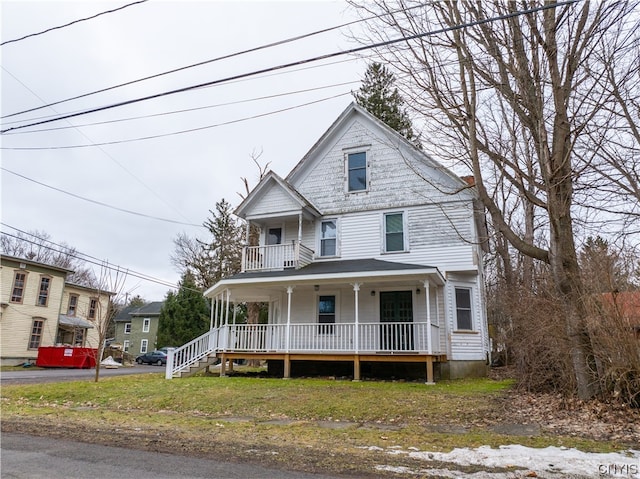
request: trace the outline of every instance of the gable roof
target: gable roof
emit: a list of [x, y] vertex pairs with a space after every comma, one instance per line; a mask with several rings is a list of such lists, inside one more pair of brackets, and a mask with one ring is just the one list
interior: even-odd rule
[[399, 133], [357, 104], [353, 101], [339, 116], [285, 178], [289, 184], [296, 184], [297, 180], [310, 168], [315, 159], [322, 156], [323, 150], [334, 142], [336, 137], [350, 124], [354, 122], [356, 118], [361, 118], [380, 133], [393, 141], [396, 146], [403, 149], [414, 158], [425, 165], [442, 173], [455, 189], [455, 191], [468, 189], [471, 185], [443, 165], [421, 150]]
[[119, 322], [126, 322], [131, 321], [132, 317], [145, 316], [159, 316], [161, 310], [164, 303], [162, 300], [157, 302], [151, 302], [139, 307], [134, 307], [130, 306], [126, 307], [119, 312], [114, 319], [114, 321]]
[[291, 204], [295, 205], [296, 211], [301, 210], [308, 216], [317, 217], [322, 215], [317, 208], [294, 188], [291, 184], [284, 180], [277, 174], [270, 170], [235, 210], [235, 214], [245, 219], [251, 216], [251, 210], [261, 198], [271, 190], [276, 189], [280, 190], [289, 199]]

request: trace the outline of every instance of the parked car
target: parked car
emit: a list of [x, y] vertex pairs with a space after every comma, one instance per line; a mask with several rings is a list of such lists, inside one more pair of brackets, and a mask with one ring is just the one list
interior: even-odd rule
[[162, 351], [152, 351], [154, 352], [149, 352], [139, 356], [135, 359], [138, 364], [150, 364], [165, 365], [167, 362], [167, 354]]

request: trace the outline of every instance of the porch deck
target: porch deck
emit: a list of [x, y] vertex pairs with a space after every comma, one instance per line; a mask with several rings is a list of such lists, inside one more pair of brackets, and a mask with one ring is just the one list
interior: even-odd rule
[[[167, 378], [179, 377], [192, 368], [209, 365], [211, 358], [220, 358], [224, 364], [227, 359], [275, 359], [284, 361], [284, 378], [289, 377], [291, 361], [354, 361], [354, 380], [360, 379], [360, 363], [364, 361], [377, 362], [423, 362], [426, 366], [426, 379], [428, 383], [433, 383], [433, 362], [446, 361], [446, 353], [440, 350], [440, 340], [439, 327], [435, 324], [406, 322], [400, 323], [327, 324], [293, 324], [225, 325], [214, 329], [179, 348], [169, 350], [166, 374]], [[226, 374], [223, 368], [221, 374]]]

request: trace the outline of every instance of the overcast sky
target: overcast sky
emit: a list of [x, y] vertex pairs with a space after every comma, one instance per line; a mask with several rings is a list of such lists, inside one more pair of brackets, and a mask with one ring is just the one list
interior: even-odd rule
[[[174, 284], [180, 279], [170, 262], [174, 238], [180, 233], [207, 238], [206, 231], [200, 225], [223, 197], [237, 207], [244, 187], [240, 177], [247, 177], [254, 187], [259, 173], [250, 157], [262, 151], [261, 161], [283, 177], [288, 173], [351, 101], [366, 68], [366, 61], [344, 56], [310, 64], [10, 132], [2, 135], [1, 222], [24, 231], [43, 230], [56, 242], [66, 242], [80, 252]], [[2, 46], [2, 130], [65, 113], [82, 111], [353, 48], [346, 28], [250, 54], [242, 55], [9, 118], [11, 114], [262, 45], [346, 23], [356, 18], [344, 2], [150, 1]], [[2, 43], [132, 3], [126, 0], [122, 2], [2, 1]], [[150, 301], [163, 299], [169, 287], [129, 277], [127, 290]], [[179, 224], [130, 214], [78, 199], [38, 183], [118, 208], [187, 224]], [[122, 141], [201, 128], [197, 131], [138, 141]], [[158, 116], [149, 116], [195, 108], [199, 110]], [[59, 148], [118, 142], [110, 145]], [[96, 125], [89, 124], [122, 119], [132, 119]], [[15, 235], [15, 230], [2, 226], [2, 230]], [[277, 95], [272, 99], [249, 100]]]

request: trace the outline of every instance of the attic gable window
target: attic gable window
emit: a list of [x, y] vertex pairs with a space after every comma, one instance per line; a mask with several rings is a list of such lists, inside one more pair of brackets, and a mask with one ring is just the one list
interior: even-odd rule
[[367, 161], [366, 152], [359, 152], [355, 153], [351, 153], [347, 154], [348, 187], [348, 191], [351, 192], [365, 191], [367, 188]]

